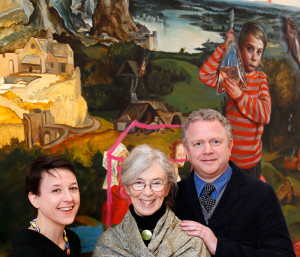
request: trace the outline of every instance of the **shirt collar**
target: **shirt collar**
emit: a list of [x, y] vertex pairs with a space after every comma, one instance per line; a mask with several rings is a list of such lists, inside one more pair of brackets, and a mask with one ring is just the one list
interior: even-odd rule
[[[232, 173], [232, 169], [230, 165], [228, 165], [228, 167], [222, 175], [212, 183], [215, 186], [217, 195], [219, 195], [224, 187], [227, 183], [231, 177]], [[199, 198], [202, 191], [204, 187], [207, 183], [205, 182], [200, 178], [196, 174], [196, 172], [194, 172], [194, 179], [198, 197]]]

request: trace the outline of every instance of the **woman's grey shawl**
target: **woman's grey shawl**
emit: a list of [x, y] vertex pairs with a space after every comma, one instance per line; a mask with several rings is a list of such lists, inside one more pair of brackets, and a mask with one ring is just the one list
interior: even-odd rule
[[158, 222], [153, 232], [153, 237], [147, 248], [144, 243], [134, 218], [128, 210], [122, 222], [114, 228], [110, 228], [102, 234], [95, 247], [92, 257], [107, 256], [126, 256], [147, 257], [154, 256], [163, 257], [174, 256], [191, 257], [195, 256], [210, 257], [210, 254], [206, 246], [201, 238], [197, 237], [188, 236], [186, 232], [182, 231], [180, 224], [181, 220], [180, 221], [168, 207], [166, 212]]

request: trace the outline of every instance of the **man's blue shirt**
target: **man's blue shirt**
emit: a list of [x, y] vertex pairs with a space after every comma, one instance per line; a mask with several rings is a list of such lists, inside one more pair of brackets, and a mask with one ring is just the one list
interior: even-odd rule
[[[215, 186], [216, 190], [213, 191], [210, 196], [216, 200], [224, 187], [227, 183], [231, 177], [232, 173], [232, 169], [229, 164], [228, 167], [224, 173], [216, 180], [213, 182], [211, 183]], [[207, 183], [205, 182], [196, 175], [196, 171], [194, 174], [194, 179], [198, 197], [203, 196], [204, 192], [203, 188]]]

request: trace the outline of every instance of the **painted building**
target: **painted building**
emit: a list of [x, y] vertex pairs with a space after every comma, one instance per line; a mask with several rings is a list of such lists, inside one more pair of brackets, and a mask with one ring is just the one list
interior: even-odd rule
[[4, 77], [10, 74], [16, 73], [19, 71], [18, 64], [18, 55], [14, 53], [7, 53], [3, 54], [0, 54], [0, 77]]
[[162, 124], [181, 125], [184, 120], [182, 113], [178, 112], [170, 112], [162, 101], [148, 101], [144, 100], [137, 103], [130, 103], [125, 109], [120, 116], [114, 123], [114, 128], [120, 131], [124, 131], [129, 123], [129, 116], [131, 121], [136, 120], [139, 122], [146, 124], [152, 124], [157, 118], [156, 125]]
[[48, 129], [48, 130], [43, 129], [44, 125], [50, 125], [55, 123], [55, 119], [54, 118], [51, 114], [49, 110], [31, 109], [29, 113], [24, 113], [23, 123], [24, 127], [25, 135], [25, 140], [30, 148], [35, 144], [38, 144], [43, 146], [55, 140], [58, 136], [58, 135], [57, 131]]
[[74, 71], [74, 56], [73, 51], [69, 45], [69, 44], [58, 43], [56, 40], [53, 40], [53, 36], [50, 30], [48, 28], [46, 38], [47, 39], [31, 38], [23, 49], [19, 49], [15, 52], [19, 55], [19, 71], [22, 72], [52, 73], [56, 74], [65, 73], [70, 73]]

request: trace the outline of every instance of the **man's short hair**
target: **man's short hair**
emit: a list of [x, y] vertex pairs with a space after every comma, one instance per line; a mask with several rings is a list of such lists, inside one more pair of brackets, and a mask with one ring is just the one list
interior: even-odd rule
[[232, 138], [231, 131], [231, 126], [228, 120], [221, 114], [219, 112], [212, 109], [201, 109], [191, 113], [188, 117], [183, 123], [182, 130], [183, 128], [182, 139], [183, 141], [185, 146], [187, 146], [187, 140], [186, 135], [188, 128], [190, 124], [191, 123], [198, 120], [208, 121], [212, 121], [217, 120], [222, 124], [225, 129], [229, 142]]

